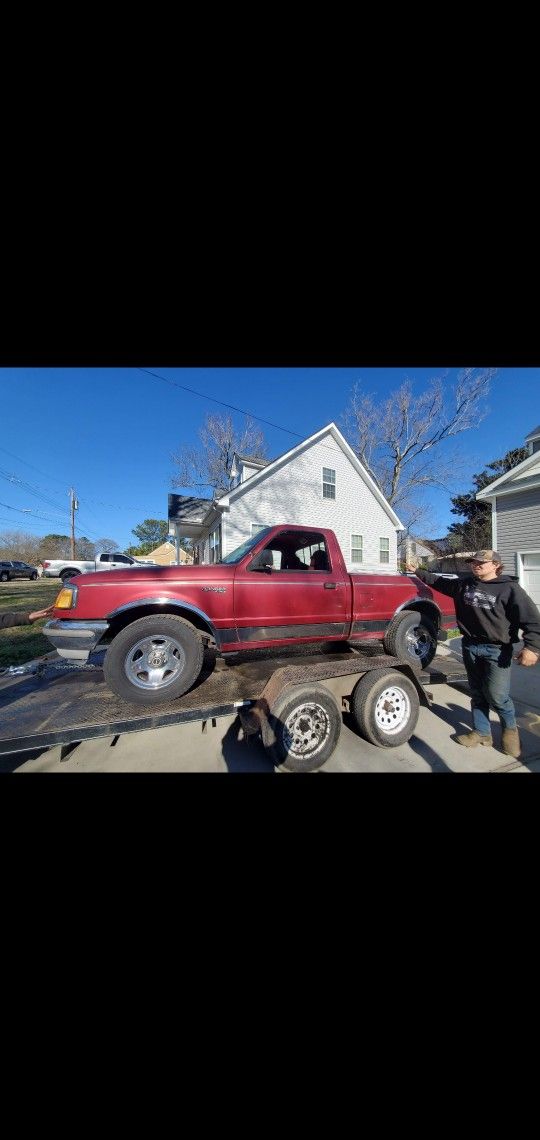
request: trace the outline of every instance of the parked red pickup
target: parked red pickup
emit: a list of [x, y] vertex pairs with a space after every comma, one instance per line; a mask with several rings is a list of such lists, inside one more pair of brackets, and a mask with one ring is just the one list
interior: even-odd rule
[[108, 645], [104, 661], [105, 678], [113, 692], [132, 703], [152, 705], [181, 696], [194, 684], [202, 670], [204, 643], [214, 643], [220, 653], [314, 642], [360, 642], [367, 639], [382, 639], [386, 652], [425, 667], [435, 654], [437, 640], [457, 624], [452, 600], [410, 576], [379, 573], [348, 573], [336, 536], [330, 529], [284, 525], [266, 528], [213, 565], [154, 566], [77, 575], [56, 598], [54, 617], [42, 630], [61, 656], [83, 663], [97, 646]]

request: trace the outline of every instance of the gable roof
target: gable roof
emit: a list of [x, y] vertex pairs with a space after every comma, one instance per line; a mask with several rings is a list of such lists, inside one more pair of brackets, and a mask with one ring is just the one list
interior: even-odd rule
[[532, 477], [521, 483], [515, 476], [519, 476], [540, 463], [540, 454], [537, 450], [520, 463], [496, 479], [476, 494], [475, 499], [480, 500], [487, 500], [496, 496], [495, 491], [499, 494], [528, 489], [532, 486], [540, 485], [540, 470], [536, 476], [533, 470]]
[[400, 547], [407, 542], [413, 542], [424, 547], [426, 549], [434, 554], [440, 554], [445, 547], [445, 539], [427, 539], [419, 537], [416, 535], [410, 534], [398, 542], [398, 547]]
[[[168, 565], [176, 561], [176, 551], [175, 544], [169, 540], [166, 540], [152, 551], [148, 553], [147, 557], [152, 559], [159, 565]], [[179, 559], [181, 563], [190, 562], [192, 560], [184, 550], [180, 547], [179, 554]]]
[[235, 458], [240, 462], [255, 466], [263, 467], [268, 465], [271, 461], [254, 457], [242, 456], [235, 452]]
[[358, 459], [349, 445], [335, 424], [331, 422], [317, 432], [269, 463], [261, 470], [255, 473], [244, 483], [231, 490], [217, 500], [217, 505], [224, 508], [229, 506], [230, 502], [251, 489], [309, 447], [318, 442], [329, 433], [348, 459], [355, 470], [369, 488], [380, 505], [388, 515], [396, 529], [403, 529], [403, 525], [389, 504], [364, 466]]
[[525, 438], [525, 442], [532, 441], [540, 436], [540, 425], [539, 425], [531, 431]]

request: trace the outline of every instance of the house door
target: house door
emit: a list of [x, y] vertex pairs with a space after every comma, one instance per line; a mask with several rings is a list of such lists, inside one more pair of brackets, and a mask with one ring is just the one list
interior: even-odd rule
[[523, 587], [540, 610], [540, 553], [527, 553], [522, 555], [523, 569]]

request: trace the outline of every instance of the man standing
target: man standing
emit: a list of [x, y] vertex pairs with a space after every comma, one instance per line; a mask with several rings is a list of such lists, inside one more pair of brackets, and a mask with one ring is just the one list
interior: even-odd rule
[[463, 635], [462, 651], [471, 693], [473, 731], [455, 738], [463, 746], [492, 745], [489, 710], [493, 709], [499, 715], [502, 726], [502, 751], [517, 759], [520, 755], [520, 743], [513, 702], [510, 697], [511, 664], [513, 643], [519, 640], [519, 629], [523, 631], [524, 647], [514, 659], [521, 665], [527, 667], [535, 665], [540, 657], [540, 614], [536, 605], [514, 578], [504, 574], [500, 555], [494, 550], [478, 550], [470, 560], [471, 574], [465, 577], [447, 578], [437, 574], [408, 567], [420, 580], [454, 599], [457, 623]]

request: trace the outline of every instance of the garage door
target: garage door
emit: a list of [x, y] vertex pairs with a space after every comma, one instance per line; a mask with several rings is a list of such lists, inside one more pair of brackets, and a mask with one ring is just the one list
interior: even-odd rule
[[540, 553], [531, 553], [522, 555], [523, 561], [523, 586], [526, 591], [540, 609]]

